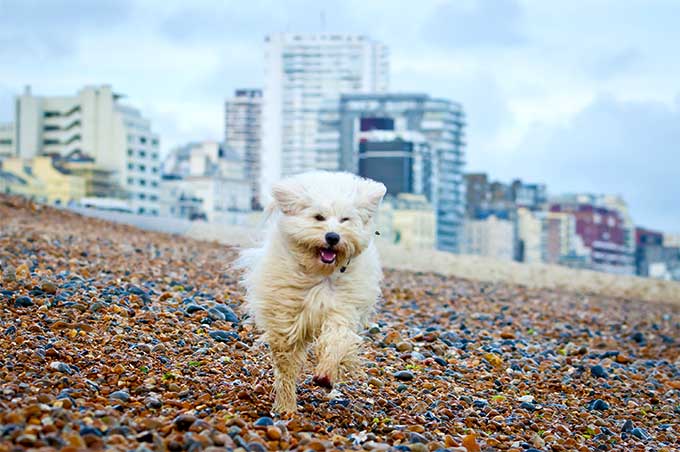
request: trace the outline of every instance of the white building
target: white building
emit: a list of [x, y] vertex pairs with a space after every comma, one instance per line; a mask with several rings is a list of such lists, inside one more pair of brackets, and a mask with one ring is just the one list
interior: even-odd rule
[[4, 158], [11, 157], [15, 155], [14, 143], [14, 136], [15, 132], [13, 123], [0, 123], [0, 161]]
[[234, 152], [244, 163], [245, 178], [250, 182], [251, 191], [250, 196], [252, 210], [261, 208], [260, 182], [261, 166], [261, 140], [262, 126], [261, 122], [262, 100], [262, 91], [255, 89], [240, 89], [235, 91], [235, 96], [225, 101], [225, 144], [228, 149]]
[[501, 260], [510, 261], [514, 260], [515, 229], [513, 221], [499, 218], [494, 215], [491, 215], [484, 219], [466, 219], [464, 223], [464, 237], [462, 249], [463, 253], [483, 256]]
[[207, 141], [199, 143], [192, 143], [173, 150], [164, 163], [164, 173], [161, 185], [161, 215], [166, 216], [193, 219], [204, 219], [211, 222], [227, 224], [242, 224], [251, 210], [250, 185], [244, 175], [244, 162], [220, 143]]
[[436, 241], [436, 214], [434, 208], [424, 195], [405, 193], [394, 196], [388, 195], [382, 202], [377, 216], [376, 227], [382, 240], [401, 246], [408, 250], [430, 250], [435, 249]]
[[519, 208], [517, 211], [517, 224], [518, 246], [519, 247], [518, 256], [520, 261], [528, 263], [540, 263], [545, 262], [545, 242], [543, 212], [533, 212], [526, 208]]
[[158, 136], [151, 131], [150, 121], [142, 117], [139, 111], [120, 102], [121, 95], [113, 92], [109, 85], [86, 86], [73, 96], [33, 96], [29, 86], [16, 100], [13, 148], [17, 156], [27, 159], [46, 154], [56, 154], [64, 156], [80, 153], [93, 158], [97, 166], [113, 173], [120, 185], [128, 193], [130, 206], [134, 212], [155, 215], [159, 213], [159, 187], [160, 177]]
[[265, 75], [263, 113], [263, 123], [262, 194], [267, 197], [272, 183], [281, 177], [315, 169], [338, 169], [327, 167], [316, 151], [318, 119], [320, 109], [325, 101], [337, 98], [344, 93], [384, 92], [388, 89], [389, 75], [387, 46], [361, 35], [335, 34], [308, 34], [278, 33], [266, 36], [265, 49]]

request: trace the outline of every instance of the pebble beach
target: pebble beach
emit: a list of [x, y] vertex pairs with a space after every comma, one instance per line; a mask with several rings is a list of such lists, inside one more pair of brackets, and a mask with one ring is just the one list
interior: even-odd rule
[[344, 378], [330, 393], [311, 384], [311, 362], [298, 383], [299, 413], [281, 418], [271, 414], [273, 376], [266, 349], [241, 308], [243, 291], [230, 265], [238, 250], [228, 245], [136, 229], [0, 195], [0, 450], [133, 450], [144, 451], [293, 450], [460, 451], [680, 451], [680, 305], [661, 299], [652, 301], [479, 281], [423, 272], [386, 270], [381, 303], [372, 324], [364, 332], [363, 373]]

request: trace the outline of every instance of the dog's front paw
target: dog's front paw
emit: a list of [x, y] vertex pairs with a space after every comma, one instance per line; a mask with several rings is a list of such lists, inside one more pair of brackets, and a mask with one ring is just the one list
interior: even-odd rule
[[333, 388], [333, 385], [329, 376], [327, 375], [315, 375], [312, 380], [315, 385], [322, 387], [329, 390]]

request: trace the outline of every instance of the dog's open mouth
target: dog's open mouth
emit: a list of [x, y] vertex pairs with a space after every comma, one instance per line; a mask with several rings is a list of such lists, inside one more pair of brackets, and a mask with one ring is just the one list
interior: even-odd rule
[[337, 255], [336, 251], [330, 248], [321, 248], [319, 251], [320, 258], [323, 263], [327, 264], [331, 264], [335, 262]]

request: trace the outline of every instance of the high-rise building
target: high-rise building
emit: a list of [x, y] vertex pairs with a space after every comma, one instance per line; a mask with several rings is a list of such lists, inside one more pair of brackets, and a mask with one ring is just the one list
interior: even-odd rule
[[463, 196], [464, 115], [460, 104], [448, 100], [433, 98], [425, 94], [372, 93], [368, 94], [343, 94], [337, 102], [329, 102], [324, 107], [319, 117], [318, 152], [337, 168], [380, 180], [386, 183], [389, 189], [410, 190], [414, 193], [425, 195], [436, 209], [437, 227], [437, 248], [444, 251], [459, 252], [465, 203]]
[[342, 93], [366, 93], [383, 92], [388, 89], [389, 74], [388, 51], [386, 46], [365, 36], [350, 34], [312, 34], [278, 33], [267, 36], [265, 40], [265, 76], [262, 118], [263, 127], [262, 142], [262, 184], [263, 196], [267, 196], [272, 183], [282, 177], [314, 169], [338, 170], [337, 154], [329, 155], [319, 152], [317, 141], [318, 115], [324, 103], [330, 100], [337, 100]]
[[14, 123], [0, 123], [0, 161], [5, 158], [15, 156], [14, 142], [15, 136]]
[[225, 100], [225, 146], [233, 152], [244, 161], [244, 168], [245, 178], [250, 182], [250, 201], [252, 210], [262, 208], [260, 189], [262, 139], [261, 141], [262, 127], [261, 119], [262, 113], [262, 91], [258, 89], [238, 89], [232, 98]]
[[80, 155], [93, 158], [96, 166], [115, 175], [118, 183], [127, 193], [132, 210], [137, 213], [159, 215], [159, 185], [160, 179], [159, 138], [151, 130], [150, 121], [144, 118], [138, 110], [121, 103], [122, 95], [113, 92], [109, 85], [96, 86], [86, 86], [73, 96], [33, 96], [29, 86], [16, 100], [13, 147], [15, 155], [26, 160], [43, 155], [57, 155], [67, 158], [73, 155]]

